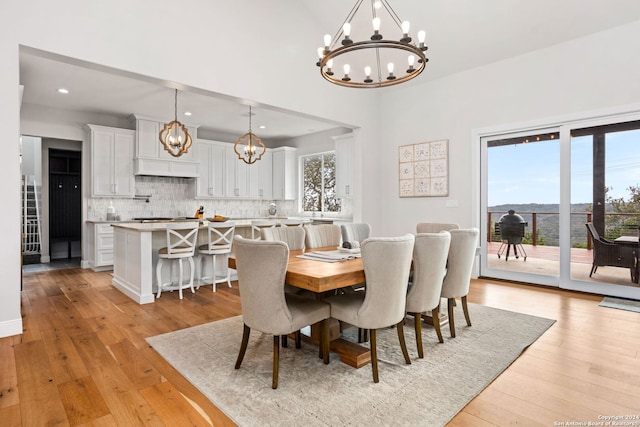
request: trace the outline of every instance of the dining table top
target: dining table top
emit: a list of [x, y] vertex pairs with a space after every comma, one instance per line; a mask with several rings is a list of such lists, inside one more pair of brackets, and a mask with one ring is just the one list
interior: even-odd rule
[[[290, 285], [317, 293], [321, 293], [359, 284], [365, 282], [364, 267], [361, 257], [332, 262], [325, 262], [317, 260], [304, 258], [300, 258], [297, 256], [306, 253], [302, 250], [290, 250], [285, 282]], [[232, 253], [229, 257], [229, 267], [236, 268], [235, 256]], [[324, 251], [335, 250], [335, 247], [327, 247], [323, 248], [314, 248], [306, 251]]]

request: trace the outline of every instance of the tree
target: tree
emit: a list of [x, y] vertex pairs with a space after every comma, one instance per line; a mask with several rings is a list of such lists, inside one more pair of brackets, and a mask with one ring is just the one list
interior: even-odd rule
[[[607, 236], [614, 238], [619, 237], [626, 230], [632, 229], [637, 230], [640, 219], [640, 185], [630, 186], [627, 188], [631, 195], [626, 201], [624, 197], [614, 198], [607, 196], [607, 201], [614, 212], [622, 215], [611, 215], [607, 222]], [[607, 192], [610, 190], [607, 187]]]

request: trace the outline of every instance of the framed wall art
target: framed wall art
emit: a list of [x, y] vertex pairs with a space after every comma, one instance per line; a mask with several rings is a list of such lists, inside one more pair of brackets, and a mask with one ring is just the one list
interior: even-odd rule
[[409, 197], [437, 197], [448, 196], [448, 140], [441, 140], [437, 141], [399, 146], [399, 194], [400, 198]]

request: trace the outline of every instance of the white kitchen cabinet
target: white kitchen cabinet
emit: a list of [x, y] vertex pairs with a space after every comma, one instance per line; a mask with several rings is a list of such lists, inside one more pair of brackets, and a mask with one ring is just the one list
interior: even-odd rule
[[135, 179], [133, 171], [133, 163], [135, 132], [130, 130], [105, 127], [94, 125], [87, 125], [91, 156], [91, 196], [96, 197], [133, 197], [135, 193]]
[[271, 200], [273, 192], [272, 175], [273, 171], [272, 158], [272, 153], [270, 149], [267, 149], [260, 160], [257, 161], [253, 164], [248, 166], [249, 172], [249, 197], [253, 198]]
[[336, 160], [336, 196], [342, 198], [350, 198], [353, 194], [353, 163], [354, 139], [352, 133], [345, 134], [333, 137], [335, 142]]
[[226, 160], [226, 193], [227, 197], [244, 199], [249, 198], [249, 173], [248, 164], [239, 159], [233, 148], [233, 144], [228, 144], [225, 150], [226, 154], [225, 158]]
[[174, 177], [198, 177], [198, 154], [197, 127], [186, 126], [192, 139], [192, 145], [188, 152], [178, 157], [174, 157], [166, 151], [160, 142], [159, 137], [159, 133], [163, 128], [164, 122], [134, 114], [133, 118], [136, 128], [135, 175], [169, 176]]
[[280, 147], [271, 150], [272, 158], [272, 198], [275, 200], [295, 200], [297, 196], [297, 160], [296, 149], [292, 147]]
[[225, 163], [226, 149], [229, 144], [202, 140], [198, 140], [199, 166], [199, 177], [196, 184], [196, 198], [218, 198], [226, 196], [226, 167]]
[[110, 223], [89, 223], [90, 226], [88, 236], [89, 267], [94, 271], [102, 271], [111, 270], [113, 267], [113, 229]]

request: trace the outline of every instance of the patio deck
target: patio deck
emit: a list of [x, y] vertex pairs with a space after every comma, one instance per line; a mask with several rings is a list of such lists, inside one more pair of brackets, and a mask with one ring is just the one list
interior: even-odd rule
[[[528, 257], [525, 262], [522, 257], [517, 259], [511, 254], [506, 262], [503, 254], [499, 260], [497, 254], [501, 242], [488, 242], [487, 247], [487, 264], [488, 268], [555, 276], [559, 275], [559, 247], [553, 246], [541, 246], [523, 245]], [[576, 280], [616, 284], [620, 285], [638, 287], [639, 285], [632, 282], [629, 269], [616, 267], [599, 267], [596, 273], [590, 278], [589, 273], [591, 269], [593, 257], [593, 250], [571, 248], [571, 277]]]

